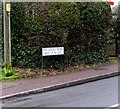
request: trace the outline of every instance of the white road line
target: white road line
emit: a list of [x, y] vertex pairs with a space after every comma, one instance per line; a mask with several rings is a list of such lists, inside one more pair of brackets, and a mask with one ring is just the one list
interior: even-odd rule
[[120, 104], [115, 104], [109, 107], [110, 108], [116, 107], [120, 106]]
[[115, 104], [106, 108], [103, 109], [112, 109], [116, 107], [119, 107], [120, 105], [120, 104]]
[[116, 104], [111, 106], [109, 107], [118, 107], [120, 104]]
[[112, 108], [120, 106], [120, 104], [117, 104], [110, 106], [104, 109], [112, 109]]

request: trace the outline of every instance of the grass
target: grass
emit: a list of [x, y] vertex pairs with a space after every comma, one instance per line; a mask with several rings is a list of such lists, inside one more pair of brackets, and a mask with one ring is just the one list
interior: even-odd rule
[[85, 67], [89, 69], [91, 69], [97, 67], [97, 65], [91, 65], [93, 66], [86, 65]]
[[12, 72], [12, 76], [6, 76], [4, 70], [2, 69], [0, 69], [0, 81], [8, 80], [11, 81], [15, 79], [16, 78], [20, 77], [20, 75], [21, 74], [17, 73], [17, 71], [13, 70]]
[[109, 62], [110, 64], [117, 63], [119, 61], [116, 59], [111, 59]]

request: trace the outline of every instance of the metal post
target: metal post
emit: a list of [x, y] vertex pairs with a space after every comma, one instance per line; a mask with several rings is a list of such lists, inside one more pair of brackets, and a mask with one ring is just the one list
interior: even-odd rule
[[65, 55], [63, 55], [63, 72], [65, 69]]
[[43, 55], [42, 57], [42, 69], [43, 71], [44, 64], [43, 59]]

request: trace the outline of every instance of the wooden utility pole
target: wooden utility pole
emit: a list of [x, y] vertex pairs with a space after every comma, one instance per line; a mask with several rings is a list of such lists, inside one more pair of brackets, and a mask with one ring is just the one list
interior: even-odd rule
[[12, 68], [11, 65], [11, 33], [10, 29], [11, 31], [10, 26], [10, 2], [7, 2], [3, 1], [3, 8], [4, 22], [4, 57], [5, 71], [6, 73], [11, 72]]

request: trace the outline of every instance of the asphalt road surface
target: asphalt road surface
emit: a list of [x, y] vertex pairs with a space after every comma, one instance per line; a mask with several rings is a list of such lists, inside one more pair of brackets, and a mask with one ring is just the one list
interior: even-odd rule
[[5, 104], [3, 104], [3, 107], [106, 107], [115, 106], [119, 104], [118, 101], [118, 77], [120, 80], [120, 77], [116, 76], [117, 77], [114, 77], [97, 81], [84, 84], [75, 86], [62, 89], [57, 90], [44, 93], [37, 94], [24, 97], [16, 98], [11, 100], [5, 101]]

